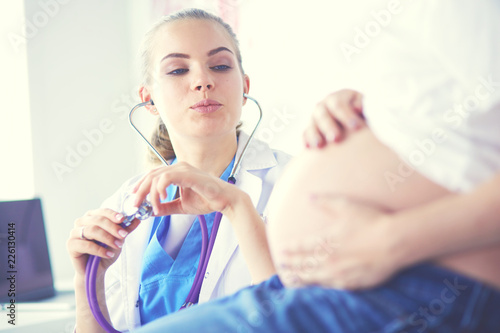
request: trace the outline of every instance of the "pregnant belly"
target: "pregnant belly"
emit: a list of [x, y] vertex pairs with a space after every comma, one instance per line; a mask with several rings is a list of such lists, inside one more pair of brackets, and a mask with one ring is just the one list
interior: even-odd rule
[[[275, 263], [280, 263], [280, 252], [286, 244], [299, 241], [318, 230], [324, 230], [325, 225], [335, 223], [334, 218], [316, 209], [310, 203], [310, 194], [326, 194], [343, 196], [390, 211], [395, 211], [417, 206], [450, 193], [416, 172], [411, 173], [395, 153], [379, 142], [369, 130], [365, 129], [352, 135], [344, 143], [331, 145], [321, 150], [307, 150], [295, 158], [287, 167], [272, 193], [269, 204], [268, 225], [268, 236], [271, 252]], [[438, 264], [488, 283], [500, 289], [500, 246], [496, 245], [491, 247], [462, 252], [442, 257], [436, 260]], [[375, 240], [374, 245], [378, 242], [384, 240]]]
[[306, 150], [290, 162], [275, 188], [269, 202], [268, 235], [271, 251], [274, 259], [279, 261], [279, 253], [285, 243], [299, 240], [314, 230], [322, 230], [325, 223], [331, 223], [332, 218], [314, 208], [309, 202], [310, 195], [324, 193], [343, 196], [390, 211], [398, 210], [421, 204], [444, 195], [448, 192], [416, 172], [412, 172], [393, 152], [377, 140], [370, 130], [366, 129], [349, 136], [342, 144], [332, 144], [321, 150]]

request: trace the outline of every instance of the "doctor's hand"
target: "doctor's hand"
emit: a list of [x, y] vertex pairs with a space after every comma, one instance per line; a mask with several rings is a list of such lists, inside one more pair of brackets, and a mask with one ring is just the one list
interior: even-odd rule
[[316, 106], [313, 112], [311, 121], [309, 125], [305, 130], [303, 136], [304, 142], [307, 148], [321, 148], [332, 142], [340, 142], [349, 131], [354, 131], [365, 126], [365, 121], [363, 115], [362, 94], [353, 90], [345, 89], [333, 93], [327, 96], [320, 102]]
[[295, 287], [310, 285], [318, 285], [329, 288], [346, 289], [360, 289], [373, 287], [383, 282], [401, 268], [398, 264], [390, 238], [391, 234], [391, 222], [390, 215], [372, 207], [359, 204], [340, 197], [325, 195], [313, 196], [312, 203], [316, 209], [324, 210], [326, 219], [325, 228], [302, 238], [288, 242], [288, 246], [280, 255], [280, 262], [276, 263], [280, 277], [285, 285]]
[[[135, 219], [129, 227], [123, 229], [119, 224], [123, 222], [124, 216], [110, 209], [102, 208], [87, 212], [85, 215], [75, 220], [73, 229], [71, 230], [69, 239], [67, 241], [67, 250], [70, 256], [77, 275], [81, 276], [85, 276], [85, 270], [89, 255], [95, 255], [102, 258], [98, 270], [98, 276], [103, 276], [108, 267], [116, 260], [120, 253], [126, 236], [138, 226], [140, 221]], [[105, 244], [106, 246], [99, 245], [95, 241]]]
[[[153, 207], [154, 215], [159, 216], [178, 214], [205, 214], [217, 211], [223, 213], [230, 208], [231, 204], [237, 197], [238, 189], [230, 184], [184, 162], [179, 162], [173, 165], [165, 167], [160, 167], [151, 171], [138, 181], [133, 190], [136, 195], [135, 201], [135, 205], [139, 205], [146, 197], [149, 193], [149, 200]], [[167, 197], [166, 189], [172, 184], [178, 186], [180, 190], [179, 197], [169, 202], [162, 203]]]

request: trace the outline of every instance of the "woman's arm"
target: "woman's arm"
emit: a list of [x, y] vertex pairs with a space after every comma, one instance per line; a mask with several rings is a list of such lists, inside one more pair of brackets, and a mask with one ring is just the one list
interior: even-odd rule
[[385, 217], [391, 225], [392, 238], [392, 246], [396, 250], [396, 258], [400, 266], [406, 266], [426, 260], [433, 260], [445, 255], [496, 244], [500, 244], [500, 172], [494, 178], [478, 187], [469, 193], [450, 195], [415, 208], [401, 211]]
[[266, 235], [265, 225], [255, 208], [249, 196], [244, 192], [233, 186], [234, 194], [232, 194], [233, 199], [222, 213], [227, 216], [231, 222], [244, 257], [252, 277], [252, 283], [256, 284], [265, 280], [276, 273], [271, 257]]
[[[262, 281], [270, 277], [275, 271], [269, 251], [264, 224], [248, 195], [235, 186], [210, 175], [183, 162], [179, 162], [174, 165], [153, 170], [137, 183], [134, 191], [136, 195], [136, 205], [143, 201], [148, 194], [156, 215], [158, 216], [176, 214], [207, 214], [218, 210], [227, 217], [231, 223], [254, 283]], [[166, 188], [172, 184], [176, 184], [180, 189], [180, 197], [170, 202], [161, 203], [166, 199]]]
[[314, 284], [338, 288], [355, 289], [372, 287], [381, 283], [400, 269], [425, 261], [438, 260], [442, 257], [461, 252], [500, 244], [500, 173], [491, 180], [469, 193], [448, 195], [425, 204], [393, 213], [385, 213], [378, 209], [337, 196], [326, 194], [314, 194], [310, 202], [332, 220], [325, 228], [317, 230], [303, 239], [290, 241], [283, 251], [279, 270], [286, 284], [296, 286]]

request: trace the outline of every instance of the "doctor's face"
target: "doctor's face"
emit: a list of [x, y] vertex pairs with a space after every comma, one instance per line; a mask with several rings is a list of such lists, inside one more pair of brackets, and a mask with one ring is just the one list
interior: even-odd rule
[[201, 137], [226, 135], [234, 132], [241, 115], [241, 110], [244, 103], [243, 93], [248, 91], [249, 84], [248, 77], [242, 74], [236, 55], [236, 51], [231, 38], [224, 28], [217, 23], [208, 20], [187, 19], [168, 23], [161, 27], [156, 33], [152, 55], [152, 81], [149, 90], [162, 119], [166, 126], [171, 137]]

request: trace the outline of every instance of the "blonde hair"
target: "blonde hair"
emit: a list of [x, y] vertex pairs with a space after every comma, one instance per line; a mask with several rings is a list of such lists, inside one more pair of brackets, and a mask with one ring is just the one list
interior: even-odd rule
[[[163, 17], [153, 25], [144, 37], [141, 48], [141, 59], [142, 66], [141, 70], [142, 76], [142, 85], [146, 87], [151, 85], [152, 81], [151, 73], [152, 71], [152, 59], [153, 47], [156, 35], [160, 28], [166, 24], [176, 21], [190, 19], [203, 20], [207, 20], [215, 22], [219, 24], [226, 30], [234, 45], [236, 58], [240, 69], [243, 75], [242, 59], [237, 38], [231, 27], [220, 18], [201, 9], [186, 9]], [[151, 142], [161, 155], [167, 160], [175, 159], [175, 152], [171, 143], [167, 129], [161, 118], [162, 117], [158, 117], [157, 124], [151, 138]], [[148, 162], [155, 166], [162, 163], [157, 156], [149, 149]], [[238, 130], [241, 125], [241, 122], [236, 129]]]

